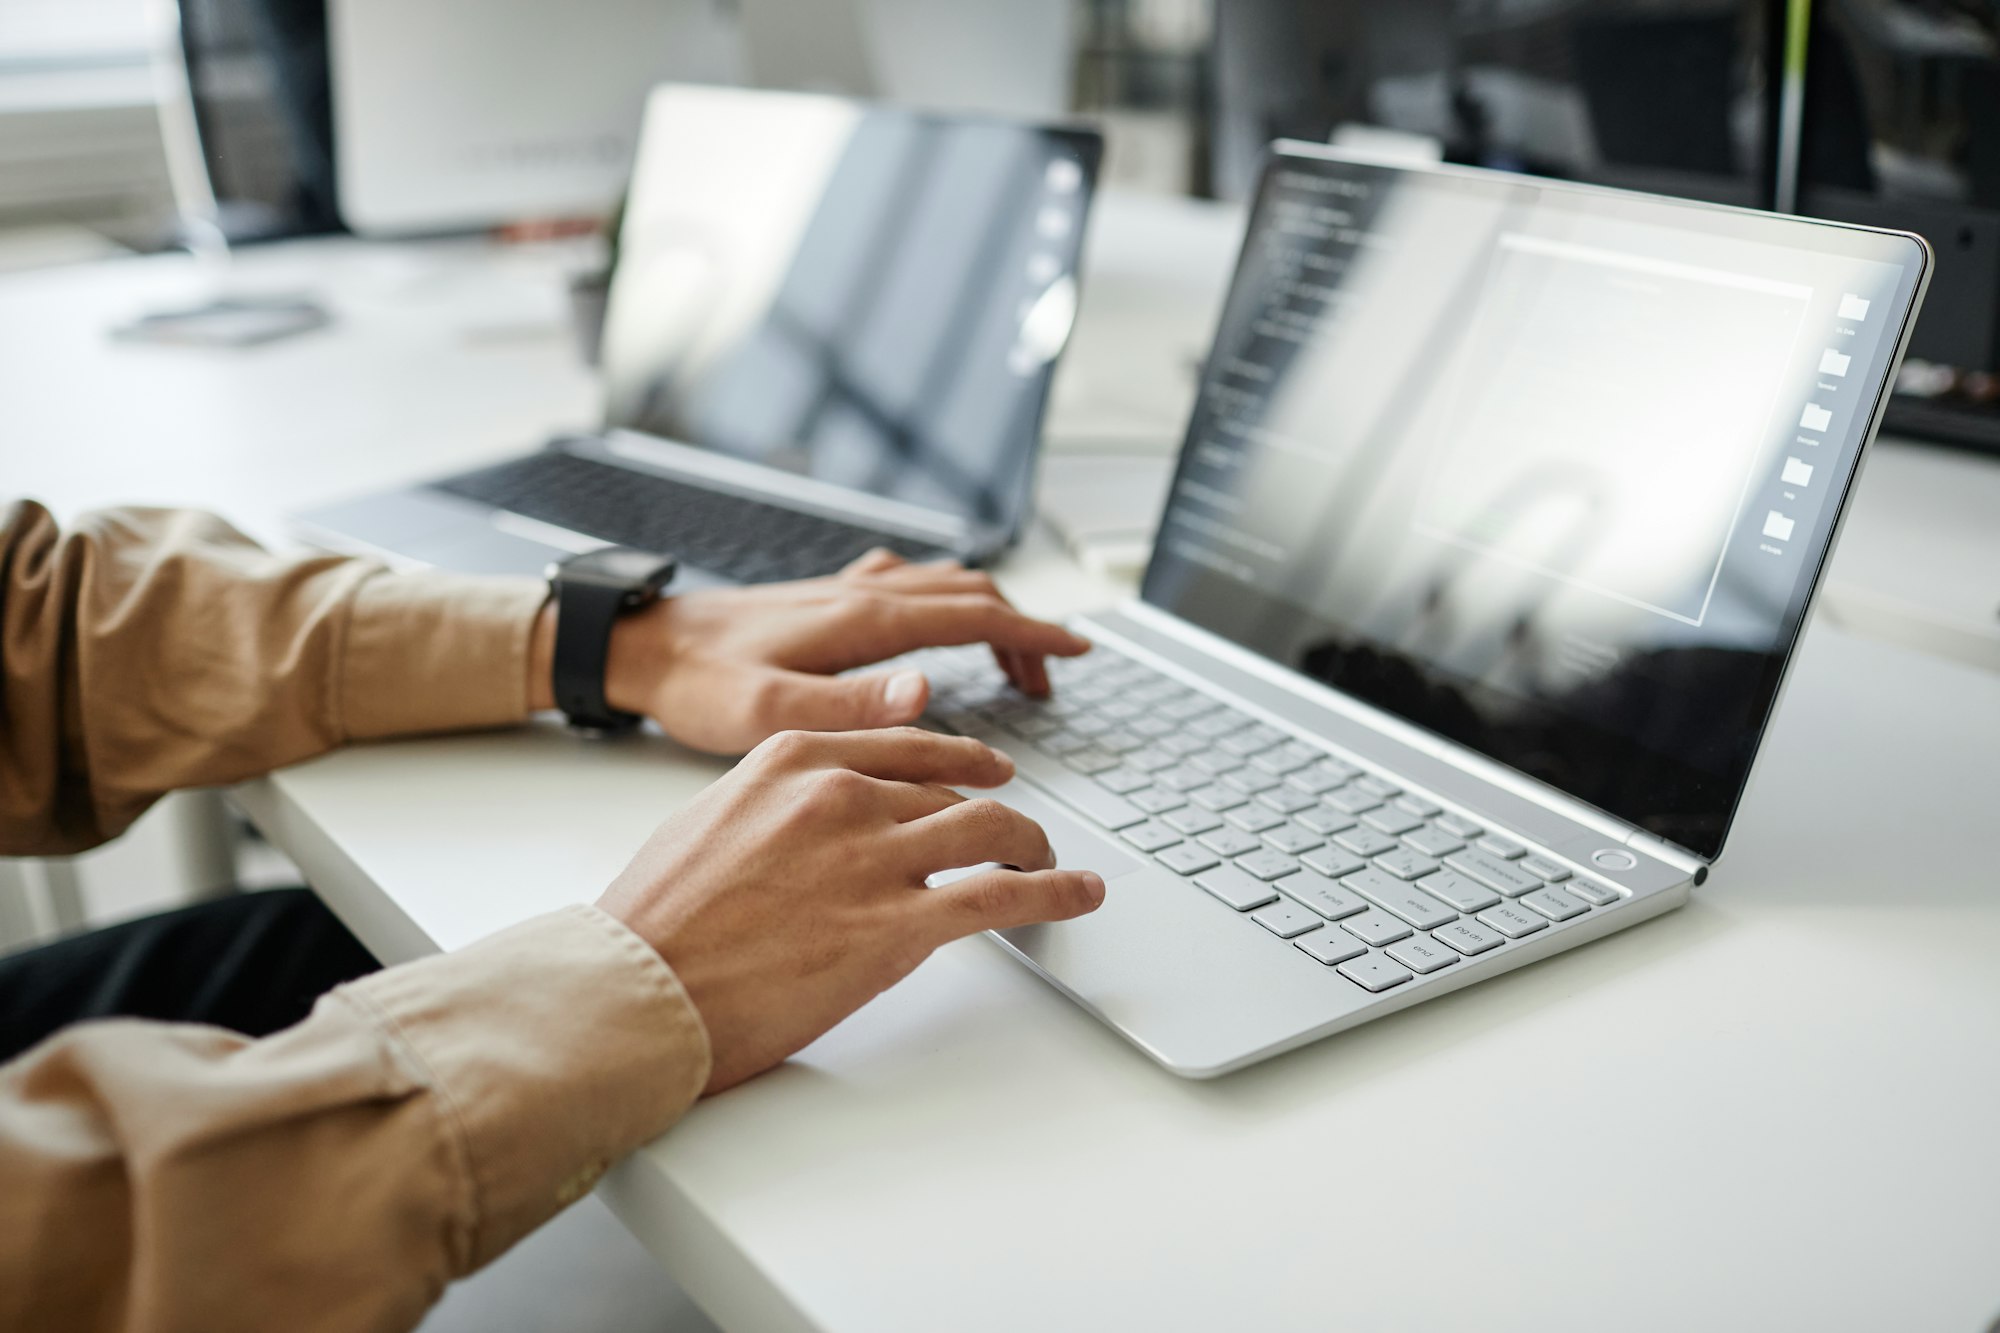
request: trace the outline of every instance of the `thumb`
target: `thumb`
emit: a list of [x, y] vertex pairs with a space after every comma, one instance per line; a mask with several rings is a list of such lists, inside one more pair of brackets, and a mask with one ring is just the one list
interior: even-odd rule
[[775, 671], [766, 685], [764, 719], [770, 731], [795, 730], [836, 731], [882, 728], [908, 724], [920, 716], [929, 699], [929, 682], [919, 670], [907, 670], [836, 678], [791, 671]]

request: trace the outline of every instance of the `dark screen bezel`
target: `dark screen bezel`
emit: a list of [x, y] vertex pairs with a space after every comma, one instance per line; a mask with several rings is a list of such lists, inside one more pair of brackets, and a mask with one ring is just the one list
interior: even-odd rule
[[[1800, 247], [1895, 264], [1902, 274], [1895, 297], [1900, 323], [1862, 435], [1851, 447], [1830, 521], [1819, 529], [1780, 619], [1773, 648], [1760, 657], [1753, 686], [1734, 699], [1745, 726], [1722, 767], [1710, 772], [1654, 750], [1626, 736], [1579, 722], [1552, 709], [1528, 707], [1535, 720], [1564, 734], [1579, 753], [1596, 749], [1607, 764], [1597, 784], [1550, 783], [1569, 795], [1710, 861], [1719, 856], [1747, 784], [1755, 753], [1766, 731], [1864, 460], [1877, 431], [1932, 268], [1930, 247], [1918, 235], [1808, 219], [1790, 218], [1739, 208], [1454, 166], [1416, 166], [1280, 140], [1274, 143], [1262, 169], [1243, 241], [1217, 325], [1216, 340], [1234, 324], [1246, 272], [1278, 171], [1301, 169], [1326, 174], [1357, 170], [1429, 177], [1491, 192], [1530, 191], [1545, 197], [1580, 196], [1657, 221], [1716, 231], [1756, 242]], [[1164, 540], [1157, 539], [1141, 584], [1141, 600], [1162, 611], [1238, 642], [1241, 647], [1315, 680], [1304, 662], [1289, 661], [1255, 643], [1245, 643], [1203, 619], [1194, 604], [1209, 587], [1228, 597], [1253, 599], [1296, 615], [1306, 632], [1293, 640], [1338, 636], [1379, 652], [1345, 626], [1215, 572], [1175, 560]], [[1319, 681], [1504, 764], [1535, 775], [1525, 756], [1492, 743], [1497, 734], [1452, 724], [1448, 709], [1423, 717], [1359, 687]], [[1209, 379], [1204, 373], [1162, 511], [1161, 535], [1210, 403]], [[1502, 698], [1518, 714], [1524, 703], [1397, 654], [1390, 654], [1411, 670], [1412, 678], [1458, 690], [1473, 699]], [[1172, 570], [1188, 588], [1178, 603], [1170, 601], [1162, 588]]]

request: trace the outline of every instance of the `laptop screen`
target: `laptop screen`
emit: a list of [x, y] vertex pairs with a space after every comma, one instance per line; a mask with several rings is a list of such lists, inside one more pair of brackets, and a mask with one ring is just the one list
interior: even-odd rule
[[1925, 250], [1914, 238], [1469, 171], [1405, 169], [1284, 151], [1267, 165], [1143, 589], [1146, 600], [1314, 678], [1467, 745], [1706, 857], [1718, 852], [1924, 276]]
[[825, 96], [667, 85], [650, 98], [620, 240], [602, 347], [608, 423], [956, 515], [981, 528], [1011, 534], [1023, 518], [1051, 367], [1067, 336], [1076, 305], [1075, 266], [1100, 148], [1094, 133], [877, 107]]

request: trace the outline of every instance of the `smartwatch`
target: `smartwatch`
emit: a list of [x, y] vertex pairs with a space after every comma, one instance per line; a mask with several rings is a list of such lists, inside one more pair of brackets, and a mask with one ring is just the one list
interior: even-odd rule
[[628, 731], [643, 721], [639, 715], [612, 709], [605, 699], [604, 686], [610, 634], [618, 617], [655, 602], [677, 568], [674, 558], [627, 547], [607, 547], [570, 557], [549, 567], [548, 576], [557, 614], [552, 686], [557, 705], [574, 728], [605, 733]]

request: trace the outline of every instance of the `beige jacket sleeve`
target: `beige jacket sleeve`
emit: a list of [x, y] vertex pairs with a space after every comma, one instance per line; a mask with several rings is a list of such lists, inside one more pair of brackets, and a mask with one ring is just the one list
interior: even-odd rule
[[[450, 1279], [476, 1269], [589, 1188], [609, 1163], [668, 1127], [708, 1080], [707, 1032], [673, 973], [644, 942], [597, 909], [574, 906], [453, 954], [387, 970], [332, 992], [296, 1027], [257, 1042], [211, 1028], [120, 1021], [80, 1025], [0, 1068], [0, 1327], [77, 1330], [396, 1329], [411, 1327]], [[534, 583], [391, 575], [361, 561], [276, 559], [209, 517], [132, 510], [89, 518], [64, 537], [37, 506], [21, 505], [0, 521], [0, 855], [70, 851], [111, 837], [167, 789], [237, 780], [356, 738], [514, 722], [526, 713], [528, 629], [542, 592]]]

